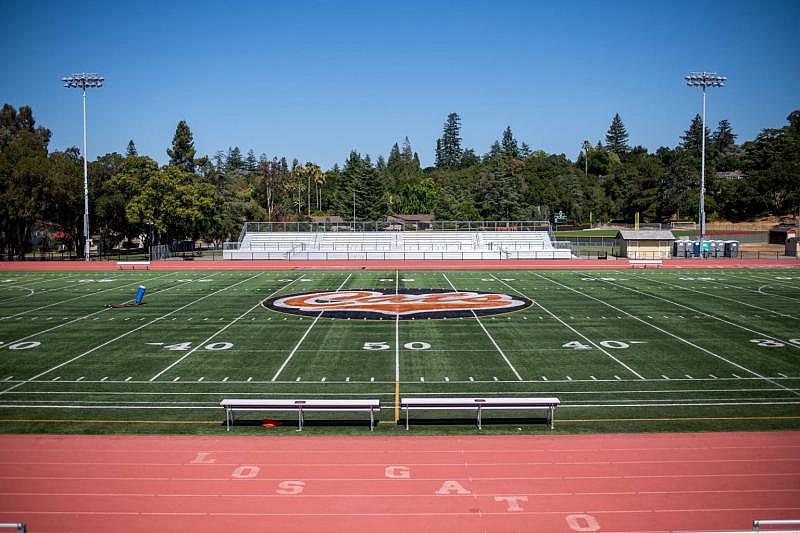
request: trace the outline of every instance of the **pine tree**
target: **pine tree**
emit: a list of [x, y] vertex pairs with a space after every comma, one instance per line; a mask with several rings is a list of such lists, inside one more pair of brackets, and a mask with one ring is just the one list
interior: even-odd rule
[[503, 136], [501, 144], [501, 151], [504, 156], [510, 158], [519, 159], [521, 154], [518, 141], [514, 137], [509, 125], [503, 132]]
[[177, 125], [174, 137], [172, 143], [172, 148], [167, 150], [167, 154], [170, 158], [169, 165], [177, 167], [184, 171], [193, 173], [195, 168], [195, 150], [191, 131], [186, 121], [182, 120]]
[[606, 135], [606, 143], [608, 150], [620, 156], [629, 152], [630, 148], [628, 144], [628, 134], [619, 114], [617, 113], [614, 117]]
[[[703, 127], [701, 115], [696, 114], [688, 128], [681, 137], [682, 140], [681, 145], [685, 150], [696, 150], [700, 152], [702, 144]], [[705, 130], [706, 141], [708, 141], [709, 135], [709, 131], [707, 127]]]
[[737, 135], [733, 133], [732, 128], [728, 120], [724, 119], [719, 122], [718, 127], [712, 136], [713, 143], [719, 152], [726, 152], [734, 148]]
[[463, 151], [461, 146], [460, 129], [460, 116], [456, 113], [451, 113], [448, 116], [443, 129], [443, 136], [437, 142], [436, 154], [437, 158], [436, 164], [437, 168], [455, 169], [460, 167]]
[[131, 139], [128, 144], [127, 147], [126, 153], [126, 157], [133, 157], [138, 156], [138, 153], [135, 145], [133, 140]]

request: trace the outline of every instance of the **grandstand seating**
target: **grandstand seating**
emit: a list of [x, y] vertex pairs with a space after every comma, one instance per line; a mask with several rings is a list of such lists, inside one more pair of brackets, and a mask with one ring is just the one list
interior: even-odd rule
[[365, 259], [408, 260], [432, 259], [449, 260], [513, 259], [562, 259], [572, 257], [569, 249], [554, 247], [547, 231], [434, 231], [400, 232], [259, 232], [247, 231], [239, 243], [225, 243], [224, 259], [327, 260], [361, 260]]

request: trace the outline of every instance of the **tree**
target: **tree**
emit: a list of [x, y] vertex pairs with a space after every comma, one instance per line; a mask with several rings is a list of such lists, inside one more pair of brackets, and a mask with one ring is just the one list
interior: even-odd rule
[[448, 116], [443, 128], [443, 136], [437, 141], [436, 158], [436, 167], [442, 169], [454, 169], [460, 166], [463, 153], [461, 145], [460, 129], [461, 127], [459, 114], [451, 112]]
[[177, 166], [180, 170], [187, 172], [194, 172], [195, 168], [195, 151], [192, 133], [186, 121], [182, 120], [178, 124], [172, 142], [172, 148], [167, 150], [167, 154], [170, 158], [169, 166]]
[[718, 127], [712, 135], [712, 140], [717, 151], [723, 153], [735, 149], [737, 135], [733, 133], [732, 128], [728, 120], [724, 119], [719, 122]]
[[606, 146], [608, 150], [620, 156], [627, 154], [630, 149], [628, 142], [628, 134], [626, 129], [619, 114], [617, 112], [614, 116], [606, 135]]
[[[681, 147], [687, 150], [693, 150], [699, 153], [702, 147], [703, 135], [703, 123], [700, 115], [696, 114], [692, 120], [688, 128], [681, 137]], [[706, 141], [708, 141], [709, 135], [709, 131], [706, 127], [705, 131]]]
[[518, 141], [514, 137], [509, 125], [503, 132], [501, 144], [501, 149], [503, 156], [511, 158], [520, 159], [521, 153]]
[[126, 153], [126, 157], [128, 157], [137, 156], [138, 154], [136, 147], [133, 140], [131, 139], [128, 144], [127, 146]]

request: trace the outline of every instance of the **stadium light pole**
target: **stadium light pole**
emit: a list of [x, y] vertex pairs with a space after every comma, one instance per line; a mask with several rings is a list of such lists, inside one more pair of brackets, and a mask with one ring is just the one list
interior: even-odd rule
[[705, 145], [706, 99], [706, 89], [710, 87], [723, 87], [727, 78], [714, 73], [702, 72], [693, 72], [684, 77], [689, 87], [701, 87], [702, 91], [702, 106], [701, 159], [701, 178], [699, 207], [700, 229], [700, 241], [702, 242], [705, 238], [705, 231], [706, 221], [704, 204], [705, 184]]
[[82, 89], [83, 97], [83, 144], [84, 176], [84, 210], [83, 231], [85, 240], [84, 247], [84, 253], [85, 261], [90, 261], [89, 209], [88, 198], [88, 173], [87, 150], [86, 106], [86, 88], [101, 88], [104, 81], [104, 78], [95, 74], [80, 73], [62, 78], [65, 88], [78, 88]]

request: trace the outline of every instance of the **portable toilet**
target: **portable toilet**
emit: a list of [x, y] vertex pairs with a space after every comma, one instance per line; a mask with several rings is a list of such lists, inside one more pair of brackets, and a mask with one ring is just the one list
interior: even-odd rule
[[785, 256], [797, 257], [798, 251], [798, 241], [797, 237], [790, 237], [786, 239], [785, 250]]
[[673, 257], [683, 257], [685, 253], [685, 245], [684, 241], [676, 240], [673, 244]]
[[691, 242], [692, 246], [692, 256], [695, 257], [699, 257], [701, 254], [701, 242], [699, 241], [693, 241]]
[[737, 258], [739, 253], [738, 251], [739, 245], [739, 241], [729, 240], [730, 241], [725, 241], [724, 246], [725, 246], [724, 251], [725, 257], [732, 258]]

